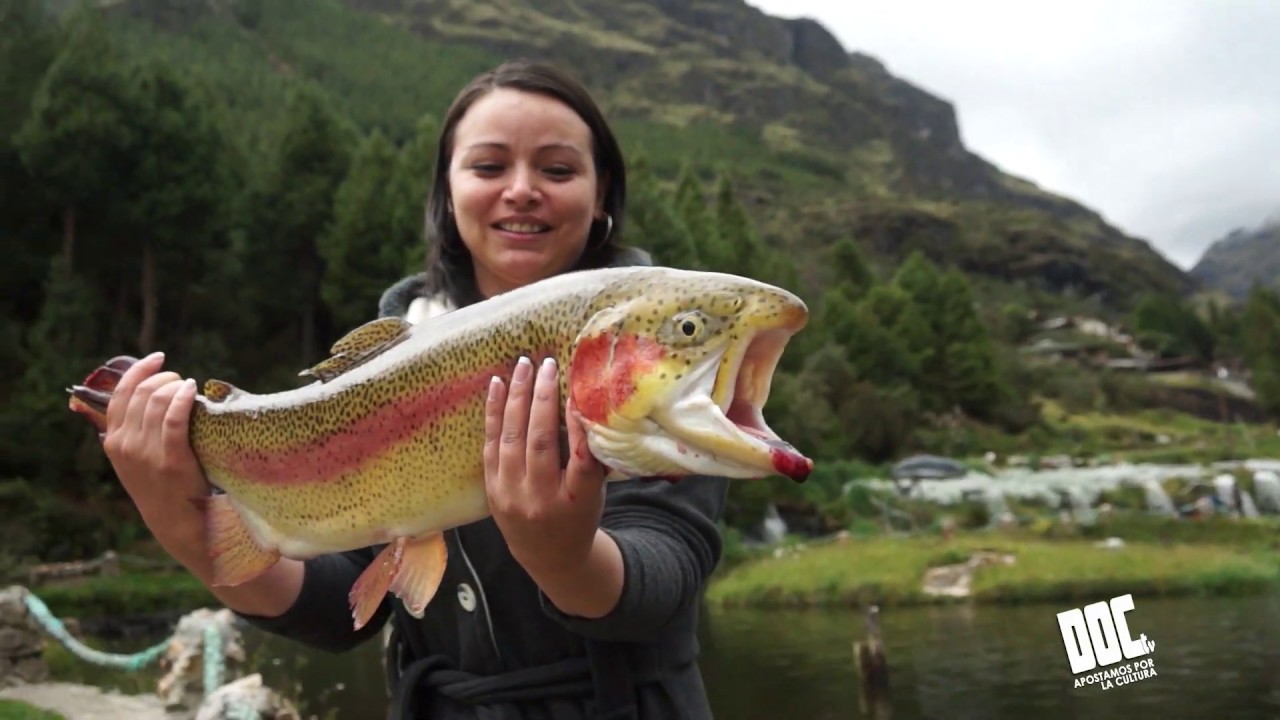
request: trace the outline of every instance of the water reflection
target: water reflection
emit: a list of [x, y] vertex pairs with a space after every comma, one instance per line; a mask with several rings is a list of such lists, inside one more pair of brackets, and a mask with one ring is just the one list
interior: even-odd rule
[[[881, 616], [885, 649], [891, 665], [892, 720], [1004, 718], [1128, 720], [1149, 717], [1252, 719], [1280, 717], [1280, 597], [1158, 600], [1138, 598], [1129, 625], [1158, 643], [1153, 657], [1158, 676], [1103, 691], [1097, 684], [1075, 690], [1054, 614], [1063, 608], [1047, 605], [886, 609]], [[853, 667], [852, 644], [866, 628], [860, 610], [718, 611], [703, 616], [703, 669], [717, 718], [728, 720], [854, 720], [860, 717], [858, 688]], [[265, 657], [277, 657], [280, 663], [262, 668], [269, 682], [287, 687], [300, 678], [307, 712], [340, 719], [382, 717], [387, 701], [375, 642], [343, 656], [312, 652], [253, 633], [246, 640]]]

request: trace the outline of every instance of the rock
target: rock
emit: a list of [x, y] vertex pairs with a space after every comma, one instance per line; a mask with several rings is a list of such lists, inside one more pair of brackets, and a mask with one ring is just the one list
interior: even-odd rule
[[234, 614], [227, 608], [215, 610], [202, 608], [185, 615], [179, 622], [171, 637], [168, 648], [160, 660], [160, 668], [166, 674], [157, 682], [157, 693], [170, 708], [185, 704], [194, 705], [190, 700], [199, 698], [203, 693], [203, 664], [206, 629], [214, 629], [222, 639], [223, 645], [221, 649], [224, 663], [224, 684], [235, 677], [234, 663], [245, 661], [245, 656]]
[[995, 564], [1012, 565], [1016, 560], [1014, 555], [990, 552], [979, 551], [962, 563], [931, 568], [925, 573], [922, 590], [926, 595], [952, 597], [969, 597], [973, 573], [978, 567]]
[[42, 630], [36, 620], [30, 614], [25, 603], [27, 589], [20, 586], [11, 586], [0, 591], [0, 687], [7, 687], [43, 681], [49, 677], [48, 669], [43, 659], [45, 640]]
[[0, 656], [13, 656], [30, 654], [41, 650], [40, 638], [24, 628], [12, 627], [0, 627]]
[[42, 655], [34, 655], [23, 658], [12, 659], [8, 676], [14, 678], [21, 684], [34, 684], [48, 681], [51, 676], [47, 665], [44, 660]]
[[263, 684], [260, 674], [254, 673], [222, 686], [210, 694], [200, 706], [193, 720], [242, 720], [247, 717], [263, 720], [300, 720], [300, 714], [290, 702]]

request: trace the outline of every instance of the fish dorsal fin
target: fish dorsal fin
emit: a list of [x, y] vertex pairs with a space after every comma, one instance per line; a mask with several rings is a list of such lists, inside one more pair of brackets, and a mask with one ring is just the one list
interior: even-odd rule
[[369, 322], [356, 328], [337, 341], [331, 348], [331, 356], [312, 367], [300, 372], [299, 376], [311, 376], [323, 382], [327, 382], [376, 356], [404, 339], [413, 325], [400, 317], [387, 317]]
[[215, 379], [209, 379], [204, 383], [203, 394], [209, 400], [215, 402], [223, 402], [235, 394], [242, 394], [241, 390], [230, 383]]

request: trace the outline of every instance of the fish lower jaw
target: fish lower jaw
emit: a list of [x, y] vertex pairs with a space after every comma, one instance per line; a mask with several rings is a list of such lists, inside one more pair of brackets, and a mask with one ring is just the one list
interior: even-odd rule
[[708, 473], [739, 479], [758, 479], [773, 475], [782, 475], [802, 483], [812, 470], [812, 462], [788, 444], [778, 439], [768, 439], [758, 436], [751, 436], [747, 443], [731, 441], [705, 441], [700, 444], [682, 443], [686, 451], [708, 457], [717, 469]]
[[[725, 409], [708, 394], [694, 392], [654, 415], [657, 424], [669, 435], [684, 446], [715, 457], [727, 467], [723, 474], [730, 477], [760, 477], [777, 474], [783, 475], [797, 482], [803, 482], [812, 470], [812, 462], [774, 432], [765, 421], [761, 409], [768, 392], [768, 380], [749, 376], [744, 384], [740, 376], [738, 384], [742, 391], [735, 391]], [[736, 475], [729, 466], [737, 466]]]
[[735, 429], [728, 432], [672, 433], [654, 421], [645, 421], [645, 429], [619, 430], [603, 426], [588, 429], [588, 441], [593, 453], [600, 462], [629, 477], [677, 477], [689, 475], [719, 476], [735, 479], [757, 479], [781, 473], [798, 481], [807, 476], [811, 462], [780, 441], [774, 443]]

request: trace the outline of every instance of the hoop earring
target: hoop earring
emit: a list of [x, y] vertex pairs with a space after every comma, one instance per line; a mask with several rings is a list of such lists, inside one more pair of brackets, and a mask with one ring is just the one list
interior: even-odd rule
[[613, 226], [613, 220], [611, 214], [606, 214], [606, 232], [603, 237], [602, 242], [607, 241], [610, 237], [612, 232]]

